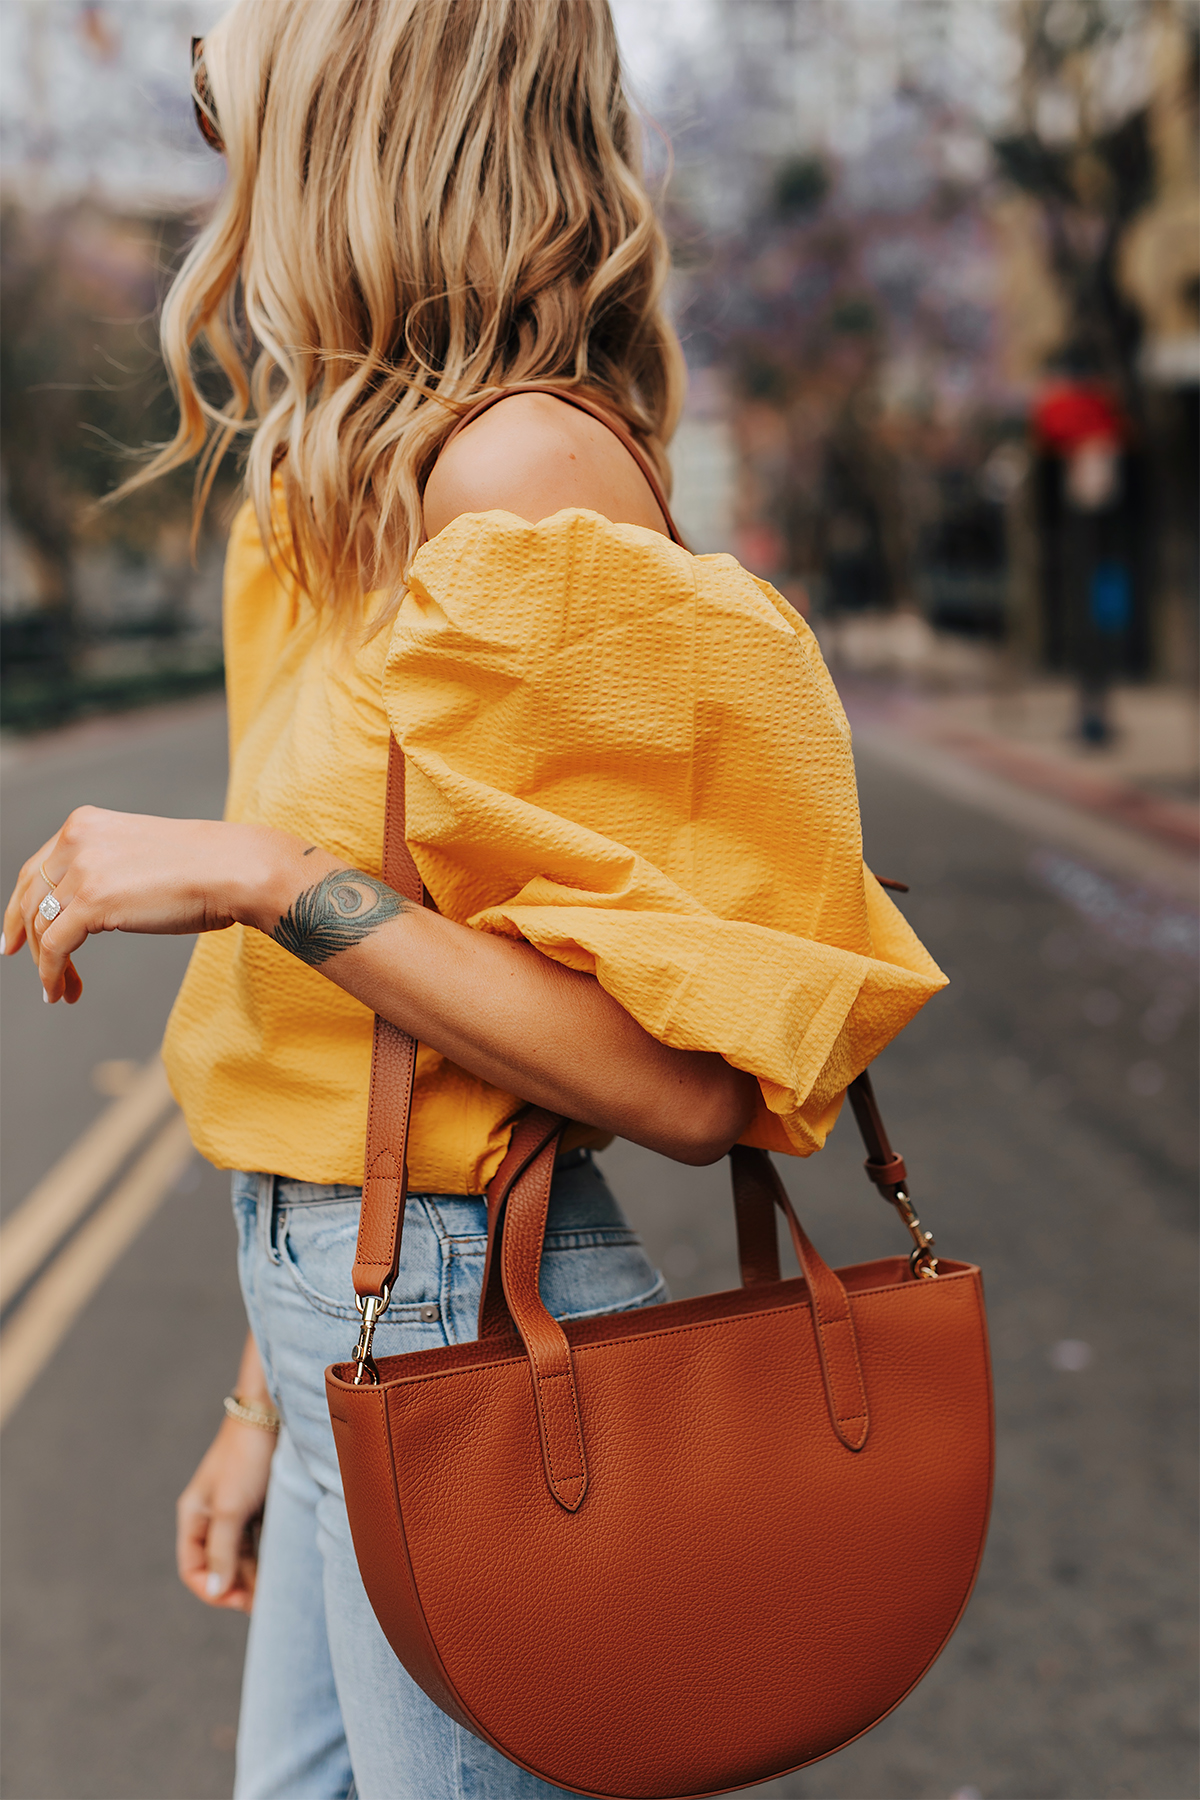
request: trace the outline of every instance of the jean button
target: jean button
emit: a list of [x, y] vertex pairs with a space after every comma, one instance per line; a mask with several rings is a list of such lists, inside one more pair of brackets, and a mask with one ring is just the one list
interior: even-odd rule
[[420, 1318], [424, 1321], [432, 1322], [437, 1320], [439, 1316], [439, 1307], [433, 1303], [422, 1303], [419, 1309]]

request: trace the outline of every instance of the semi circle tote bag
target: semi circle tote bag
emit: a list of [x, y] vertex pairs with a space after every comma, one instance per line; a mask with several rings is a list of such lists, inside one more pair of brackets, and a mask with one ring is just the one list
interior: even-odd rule
[[[991, 1380], [980, 1270], [935, 1256], [908, 1200], [904, 1163], [891, 1152], [865, 1075], [849, 1091], [876, 1185], [898, 1207], [916, 1242], [912, 1253], [832, 1271], [807, 1239], [767, 1154], [740, 1146], [731, 1153], [742, 1283], [735, 1291], [559, 1325], [540, 1303], [538, 1275], [560, 1120], [532, 1109], [522, 1116], [488, 1195], [488, 1251], [477, 1341], [373, 1362], [370, 1337], [399, 1264], [414, 1042], [377, 1018], [362, 1217], [353, 1280], [364, 1327], [352, 1361], [329, 1368], [325, 1380], [354, 1543], [369, 1599], [397, 1656], [436, 1705], [527, 1771], [579, 1793], [621, 1800], [678, 1800], [759, 1783], [831, 1754], [884, 1718], [920, 1680], [953, 1632], [975, 1581], [985, 1539], [992, 1480]], [[392, 745], [384, 875], [418, 903], [422, 882], [404, 843], [403, 757]], [[783, 1214], [802, 1274], [781, 1280], [775, 1214]]]

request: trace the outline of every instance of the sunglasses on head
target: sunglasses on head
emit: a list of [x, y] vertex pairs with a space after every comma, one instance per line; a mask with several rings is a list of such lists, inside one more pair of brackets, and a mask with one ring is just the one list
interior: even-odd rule
[[204, 39], [200, 36], [192, 36], [191, 41], [192, 96], [196, 122], [203, 139], [210, 148], [219, 153], [224, 153], [225, 147], [220, 131], [218, 118], [204, 63]]

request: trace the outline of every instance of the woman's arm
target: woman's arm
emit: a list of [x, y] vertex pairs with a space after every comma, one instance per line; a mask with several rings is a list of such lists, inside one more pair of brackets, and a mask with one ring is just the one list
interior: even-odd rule
[[[48, 1000], [77, 1000], [81, 986], [70, 956], [95, 931], [189, 932], [242, 923], [268, 934], [371, 1008], [471, 1072], [524, 1099], [693, 1164], [713, 1162], [742, 1134], [756, 1109], [757, 1084], [715, 1054], [667, 1048], [638, 1025], [591, 977], [565, 968], [522, 942], [478, 932], [405, 902], [377, 880], [286, 834], [255, 826], [147, 818], [84, 807], [25, 865], [4, 919], [9, 954], [29, 937]], [[641, 471], [614, 435], [592, 418], [550, 397], [520, 394], [497, 405], [456, 437], [430, 477], [425, 499], [427, 526], [436, 533], [460, 513], [502, 508], [535, 522], [566, 506], [586, 506], [618, 521], [661, 529], [662, 517]], [[40, 866], [53, 878], [62, 913], [48, 925], [36, 913], [46, 889]]]
[[406, 902], [375, 879], [347, 869], [328, 853], [313, 850], [300, 858], [282, 848], [273, 892], [263, 898], [255, 924], [367, 1005], [476, 1075], [551, 1111], [601, 1127], [685, 1162], [707, 1163], [722, 1155], [745, 1129], [755, 1109], [755, 1081], [714, 1054], [671, 1049], [655, 1040], [590, 976], [568, 969], [522, 942], [473, 930]]
[[[522, 1098], [693, 1164], [714, 1161], [741, 1135], [754, 1111], [756, 1084], [715, 1054], [669, 1049], [648, 1034], [589, 976], [566, 969], [524, 943], [475, 931], [405, 901], [371, 875], [348, 869], [329, 853], [269, 827], [166, 819], [83, 807], [24, 866], [4, 917], [7, 955], [29, 941], [48, 1002], [77, 1000], [82, 986], [71, 959], [90, 934], [111, 930], [181, 934], [240, 923], [263, 932], [363, 1002], [474, 1074]], [[47, 889], [41, 866], [54, 881], [59, 914], [49, 923], [37, 911]]]

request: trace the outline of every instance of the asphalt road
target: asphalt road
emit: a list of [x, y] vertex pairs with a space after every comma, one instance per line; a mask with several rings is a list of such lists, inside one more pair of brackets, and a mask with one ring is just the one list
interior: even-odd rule
[[[1195, 919], [1183, 904], [1139, 885], [1136, 843], [1117, 869], [1021, 827], [1019, 798], [1003, 820], [912, 778], [877, 744], [859, 758], [866, 853], [878, 871], [913, 883], [906, 910], [953, 982], [876, 1066], [876, 1085], [923, 1214], [947, 1254], [980, 1261], [987, 1277], [1000, 1439], [995, 1509], [984, 1573], [964, 1623], [925, 1683], [887, 1722], [838, 1757], [756, 1791], [797, 1800], [905, 1800], [909, 1797], [1186, 1800], [1195, 1794]], [[243, 1624], [195, 1604], [174, 1581], [172, 1502], [214, 1429], [242, 1333], [225, 1178], [196, 1161], [79, 1316], [4, 1432], [2, 1791], [7, 1800], [196, 1800], [229, 1793]], [[95, 1064], [151, 1054], [189, 948], [185, 940], [112, 939], [87, 948], [81, 1007], [44, 1009], [27, 968], [4, 969], [4, 1206], [10, 1210], [108, 1102], [91, 1085]], [[64, 734], [8, 759], [4, 773], [3, 880], [78, 801], [209, 817], [220, 809], [224, 723], [208, 703]], [[722, 1170], [690, 1171], [620, 1144], [605, 1154], [608, 1173], [679, 1295], [733, 1284], [733, 1233]], [[822, 1156], [784, 1169], [808, 1230], [833, 1263], [900, 1250], [904, 1234], [861, 1175], [861, 1151], [847, 1117]], [[779, 1557], [803, 1553], [803, 1521]], [[913, 1581], [927, 1550], [913, 1543]]]

